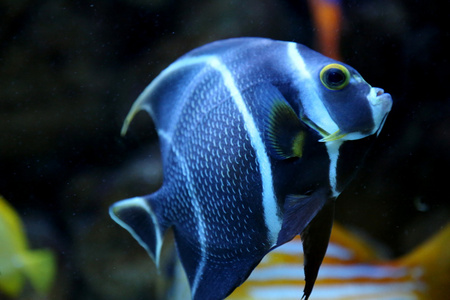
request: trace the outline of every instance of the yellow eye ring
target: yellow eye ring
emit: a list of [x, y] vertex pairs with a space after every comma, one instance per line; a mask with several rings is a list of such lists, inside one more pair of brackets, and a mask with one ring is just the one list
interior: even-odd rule
[[326, 66], [321, 70], [320, 75], [320, 79], [322, 83], [327, 89], [334, 90], [340, 90], [347, 86], [350, 81], [350, 73], [347, 68], [339, 64], [334, 63]]

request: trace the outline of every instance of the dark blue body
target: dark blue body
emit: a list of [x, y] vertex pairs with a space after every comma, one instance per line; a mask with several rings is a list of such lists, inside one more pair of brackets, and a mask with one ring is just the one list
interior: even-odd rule
[[[319, 126], [343, 122], [346, 132], [352, 129], [350, 120], [360, 120], [353, 124], [355, 131], [362, 131], [374, 124], [366, 104], [354, 100], [353, 110], [361, 110], [357, 118], [345, 118], [340, 107], [329, 113], [325, 110], [337, 104], [329, 99], [321, 100], [322, 113], [313, 106], [323, 94], [318, 85], [316, 75], [318, 67], [333, 61], [301, 45], [256, 38], [243, 38], [216, 42], [194, 50], [179, 59], [162, 72], [147, 88], [135, 103], [126, 121], [126, 127], [137, 110], [146, 109], [154, 120], [160, 140], [164, 171], [164, 183], [160, 190], [153, 194], [119, 202], [110, 208], [112, 217], [132, 234], [157, 263], [164, 233], [167, 228], [173, 227], [179, 254], [190, 283], [193, 299], [223, 299], [245, 280], [253, 269], [270, 250], [286, 242], [301, 232], [304, 242], [306, 282], [305, 295], [309, 296], [327, 245], [333, 216], [333, 199], [351, 177], [351, 172], [338, 180], [335, 172], [339, 169], [339, 149], [342, 142], [319, 142], [325, 130], [318, 130]], [[355, 82], [354, 94], [369, 93], [365, 85], [359, 88]], [[318, 120], [318, 125], [308, 126], [303, 119]], [[302, 56], [307, 58], [308, 66], [302, 66]], [[348, 102], [342, 110], [350, 110]], [[335, 93], [332, 97], [342, 97]]]

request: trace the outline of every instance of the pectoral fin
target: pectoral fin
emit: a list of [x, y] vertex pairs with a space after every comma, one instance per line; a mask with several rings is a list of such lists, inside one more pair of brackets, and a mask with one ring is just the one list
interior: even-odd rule
[[284, 207], [284, 212], [282, 228], [279, 234], [277, 244], [280, 245], [289, 241], [297, 235], [304, 231], [308, 225], [320, 211], [325, 204], [328, 198], [325, 189], [320, 189], [310, 195], [288, 195], [285, 200]]
[[259, 109], [261, 114], [259, 118], [262, 122], [262, 130], [264, 133], [264, 140], [270, 154], [278, 159], [285, 159], [295, 157], [302, 157], [303, 153], [303, 148], [306, 132], [304, 126], [291, 106], [277, 88], [270, 84], [262, 84], [257, 86], [253, 92], [253, 97], [258, 99]]

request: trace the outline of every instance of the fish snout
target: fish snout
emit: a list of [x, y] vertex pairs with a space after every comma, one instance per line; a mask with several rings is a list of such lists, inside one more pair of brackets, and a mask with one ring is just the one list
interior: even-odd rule
[[389, 93], [385, 93], [383, 89], [379, 88], [372, 88], [367, 96], [367, 98], [371, 108], [373, 122], [367, 123], [361, 122], [356, 125], [352, 124], [346, 128], [340, 128], [335, 132], [326, 135], [322, 134], [324, 136], [319, 142], [330, 142], [340, 140], [357, 140], [376, 133], [379, 133], [384, 124], [386, 118], [392, 107], [392, 98]]
[[372, 88], [370, 93], [369, 94], [368, 99], [372, 106], [381, 113], [383, 114], [387, 114], [391, 109], [392, 105], [392, 98], [390, 94], [389, 93], [385, 93], [383, 89], [381, 88]]

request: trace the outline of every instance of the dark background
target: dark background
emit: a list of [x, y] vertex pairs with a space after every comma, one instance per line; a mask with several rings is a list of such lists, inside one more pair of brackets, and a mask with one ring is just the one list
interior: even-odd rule
[[[143, 113], [137, 116], [125, 138], [120, 137], [121, 124], [135, 98], [159, 72], [179, 56], [196, 47], [217, 39], [240, 36], [260, 36], [299, 42], [314, 48], [315, 31], [306, 1], [259, 0], [215, 1], [135, 0], [60, 1], [55, 0], [21, 1], [7, 0], [0, 3], [0, 192], [17, 210], [25, 224], [32, 248], [52, 248], [58, 257], [58, 275], [50, 299], [153, 299], [156, 283], [164, 288], [164, 277], [157, 283], [154, 267], [144, 250], [122, 229], [110, 220], [107, 211], [109, 205], [120, 199], [149, 193], [157, 189], [162, 181], [156, 135], [151, 120]], [[364, 232], [380, 244], [388, 257], [397, 257], [408, 252], [448, 222], [450, 214], [448, 195], [450, 158], [450, 117], [449, 74], [450, 32], [447, 24], [450, 16], [442, 2], [426, 0], [414, 1], [404, 0], [360, 1], [343, 1], [344, 16], [340, 50], [344, 61], [357, 69], [372, 86], [382, 87], [393, 96], [394, 106], [380, 136], [355, 180], [337, 201], [336, 219], [348, 227]], [[21, 299], [42, 299], [28, 288]]]

